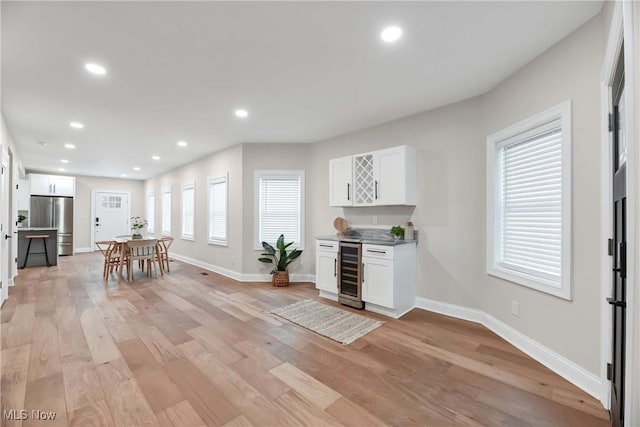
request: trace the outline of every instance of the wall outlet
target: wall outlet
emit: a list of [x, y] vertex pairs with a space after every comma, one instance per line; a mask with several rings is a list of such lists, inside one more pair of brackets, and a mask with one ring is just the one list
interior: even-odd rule
[[374, 215], [372, 218], [372, 223], [373, 225], [377, 225], [378, 223], [378, 216]]
[[518, 317], [519, 317], [519, 302], [514, 300], [513, 299], [511, 306], [512, 315]]

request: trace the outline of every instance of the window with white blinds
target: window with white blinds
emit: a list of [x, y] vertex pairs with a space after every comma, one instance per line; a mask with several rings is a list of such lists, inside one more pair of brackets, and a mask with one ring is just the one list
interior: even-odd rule
[[488, 273], [565, 298], [570, 299], [571, 250], [570, 245], [570, 211], [571, 207], [570, 180], [570, 105], [563, 105], [489, 137], [488, 170], [489, 181], [488, 222]]
[[162, 187], [161, 199], [162, 219], [162, 234], [167, 235], [171, 235], [171, 221], [172, 199], [172, 194], [171, 187]]
[[195, 214], [195, 186], [193, 182], [182, 186], [182, 239], [189, 240], [194, 240]]
[[150, 234], [154, 232], [155, 224], [155, 191], [150, 191], [147, 195], [146, 215], [147, 223], [147, 230]]
[[209, 225], [208, 232], [208, 240], [210, 244], [227, 245], [227, 177], [213, 178], [209, 179], [209, 195], [208, 218]]
[[256, 175], [257, 213], [256, 248], [262, 248], [261, 242], [266, 241], [274, 246], [280, 234], [284, 234], [286, 242], [294, 242], [294, 247], [303, 248], [304, 242], [304, 171], [280, 171], [276, 172], [264, 171], [257, 171]]

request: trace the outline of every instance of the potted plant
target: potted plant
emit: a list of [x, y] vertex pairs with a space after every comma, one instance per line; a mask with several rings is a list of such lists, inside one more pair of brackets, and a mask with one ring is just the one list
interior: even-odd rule
[[397, 239], [404, 239], [404, 237], [405, 231], [403, 227], [399, 226], [393, 226], [390, 231], [391, 234]]
[[136, 216], [131, 218], [132, 239], [142, 239], [142, 235], [139, 231], [147, 226], [148, 222], [145, 220], [141, 218]]
[[27, 219], [27, 217], [26, 216], [22, 214], [18, 214], [17, 221], [18, 219], [18, 227], [22, 227], [23, 225], [23, 221]]
[[268, 243], [263, 241], [262, 245], [265, 251], [258, 260], [261, 262], [275, 264], [274, 268], [270, 273], [272, 276], [272, 284], [277, 287], [288, 286], [289, 282], [289, 277], [287, 267], [302, 254], [303, 250], [294, 249], [288, 253], [287, 249], [294, 243], [292, 242], [285, 244], [284, 241], [284, 235], [281, 234], [277, 240], [275, 248]]

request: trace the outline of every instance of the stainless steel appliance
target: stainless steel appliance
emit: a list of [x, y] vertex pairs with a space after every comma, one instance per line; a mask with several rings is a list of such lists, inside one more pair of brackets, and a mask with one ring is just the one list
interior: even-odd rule
[[364, 303], [362, 300], [362, 245], [359, 243], [352, 243], [340, 242], [338, 256], [338, 284], [339, 302], [346, 305], [359, 309], [364, 309]]
[[73, 255], [73, 197], [67, 197], [31, 196], [30, 227], [46, 227], [57, 228], [58, 232], [58, 255]]

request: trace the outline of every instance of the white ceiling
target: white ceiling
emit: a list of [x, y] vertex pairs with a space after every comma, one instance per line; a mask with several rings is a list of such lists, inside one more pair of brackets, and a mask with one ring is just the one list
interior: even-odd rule
[[[118, 177], [125, 172], [129, 178], [148, 178], [234, 144], [245, 142], [313, 142], [484, 93], [599, 12], [603, 2], [271, 2], [2, 2], [2, 109], [26, 168], [52, 172], [61, 167], [74, 174]], [[379, 37], [380, 30], [393, 23], [404, 28], [403, 38], [395, 44], [384, 44]], [[93, 61], [106, 67], [108, 75], [100, 77], [85, 72], [84, 63]], [[232, 114], [237, 106], [249, 109], [250, 117], [242, 121]], [[68, 126], [70, 121], [81, 121], [86, 127], [79, 131]], [[78, 145], [73, 152], [62, 147], [67, 141]], [[188, 141], [188, 148], [177, 148], [177, 140]], [[153, 153], [162, 157], [159, 161], [150, 160]], [[71, 160], [66, 166], [58, 161], [63, 158]]]

